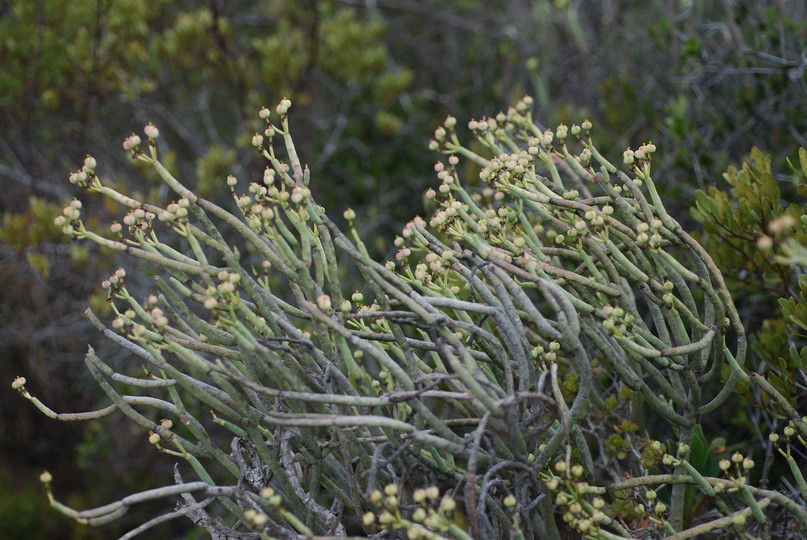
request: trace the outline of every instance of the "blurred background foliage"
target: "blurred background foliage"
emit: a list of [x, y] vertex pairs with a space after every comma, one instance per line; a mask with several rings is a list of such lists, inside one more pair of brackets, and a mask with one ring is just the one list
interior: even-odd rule
[[[67, 425], [43, 418], [9, 388], [14, 375], [26, 375], [30, 389], [58, 410], [87, 410], [105, 404], [81, 365], [88, 342], [109, 361], [125, 361], [121, 352], [105, 343], [80, 315], [88, 304], [103, 314], [105, 301], [96, 285], [121, 263], [116, 256], [66, 241], [51, 223], [71, 193], [66, 176], [92, 151], [108, 184], [160, 203], [171, 196], [146, 170], [128, 167], [119, 143], [132, 131], [154, 121], [171, 151], [166, 160], [175, 173], [205, 198], [227, 201], [226, 174], [248, 180], [261, 177], [263, 166], [250, 146], [251, 134], [261, 126], [255, 111], [288, 95], [294, 100], [294, 130], [299, 152], [311, 169], [316, 198], [337, 216], [349, 205], [361, 216], [362, 234], [377, 256], [385, 256], [400, 225], [420, 211], [435, 157], [426, 148], [429, 135], [449, 111], [461, 120], [492, 114], [527, 92], [536, 97], [534, 116], [550, 125], [593, 120], [596, 144], [618, 159], [625, 147], [653, 139], [664, 159], [654, 167], [669, 210], [687, 229], [704, 231], [702, 239], [729, 277], [750, 332], [757, 335], [758, 370], [770, 369], [793, 400], [804, 400], [804, 349], [791, 352], [807, 328], [804, 267], [756, 252], [758, 236], [768, 234], [768, 214], [791, 213], [798, 223], [788, 238], [804, 243], [797, 230], [805, 206], [796, 188], [804, 169], [788, 169], [786, 159], [798, 163], [797, 147], [807, 145], [807, 6], [805, 1], [712, 0], [507, 0], [494, 4], [480, 0], [127, 0], [7, 0], [0, 3], [0, 371], [1, 446], [0, 522], [7, 538], [109, 538], [118, 530], [84, 530], [49, 511], [34, 479], [46, 466], [54, 473], [56, 495], [76, 508], [98, 505], [138, 489], [159, 485], [171, 468], [170, 460], [153, 460], [144, 434], [117, 418], [99, 424]], [[732, 221], [728, 213], [753, 203], [754, 186], [776, 187], [770, 208]], [[120, 217], [99, 200], [84, 197], [99, 230]], [[722, 218], [739, 227], [740, 251], [732, 252]], [[161, 537], [194, 537], [182, 523], [160, 531]], [[776, 410], [736, 413], [769, 415], [759, 421], [776, 422]]]

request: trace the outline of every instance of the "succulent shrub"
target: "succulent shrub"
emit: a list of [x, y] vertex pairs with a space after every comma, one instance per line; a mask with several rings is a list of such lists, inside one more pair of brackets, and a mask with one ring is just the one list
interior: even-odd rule
[[[436, 129], [430, 147], [446, 157], [435, 165], [439, 186], [425, 193], [434, 213], [405, 225], [391, 261], [377, 262], [369, 256], [360, 236], [360, 217], [348, 209], [340, 226], [311, 196], [311, 173], [298, 155], [289, 128], [290, 100], [259, 112], [266, 126], [251, 142], [268, 163], [261, 179], [225, 178], [239, 211], [232, 213], [186, 188], [158, 159], [158, 130], [152, 124], [123, 143], [134, 159], [152, 167], [177, 197], [164, 207], [131, 198], [102, 183], [92, 156], [69, 179], [84, 191], [108, 197], [128, 210], [109, 237], [87, 228], [77, 198], [55, 220], [66, 234], [142, 258], [155, 268], [156, 291], [142, 300], [129, 293], [125, 269], [117, 269], [103, 284], [116, 316], [107, 327], [91, 310], [86, 313], [100, 331], [131, 353], [139, 369], [117, 373], [90, 347], [85, 364], [112, 403], [96, 411], [60, 416], [31, 394], [20, 377], [12, 385], [47, 415], [60, 419], [97, 418], [121, 412], [139, 425], [157, 450], [179, 460], [172, 485], [135, 494], [95, 510], [74, 510], [53, 498], [50, 473], [42, 474], [53, 507], [84, 523], [101, 524], [117, 518], [138, 502], [164, 498], [175, 508], [128, 533], [126, 539], [167, 520], [185, 515], [216, 538], [319, 538], [355, 534], [417, 538], [561, 538], [573, 531], [591, 538], [685, 538], [726, 531], [741, 535], [803, 534], [805, 484], [790, 445], [803, 445], [807, 426], [787, 399], [763, 378], [745, 368], [747, 336], [721, 272], [707, 252], [665, 211], [652, 175], [653, 143], [626, 150], [618, 167], [591, 144], [592, 122], [543, 130], [533, 121], [529, 96], [502, 114], [468, 122], [475, 143], [462, 145], [453, 116]], [[701, 425], [734, 405], [738, 383], [763, 388], [790, 422], [776, 440], [798, 486], [796, 494], [754, 486], [751, 449], [724, 457], [720, 441], [708, 439]]]

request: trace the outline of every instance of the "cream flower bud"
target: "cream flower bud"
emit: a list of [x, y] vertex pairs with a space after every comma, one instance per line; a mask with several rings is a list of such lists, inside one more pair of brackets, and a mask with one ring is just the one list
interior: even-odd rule
[[144, 132], [151, 140], [155, 139], [159, 137], [159, 133], [158, 129], [152, 124], [150, 123], [144, 127]]
[[330, 296], [326, 294], [321, 294], [317, 299], [317, 304], [321, 310], [326, 311], [331, 309], [331, 301]]
[[23, 388], [26, 383], [26, 379], [23, 377], [16, 377], [13, 382], [12, 384], [12, 388], [16, 390]]

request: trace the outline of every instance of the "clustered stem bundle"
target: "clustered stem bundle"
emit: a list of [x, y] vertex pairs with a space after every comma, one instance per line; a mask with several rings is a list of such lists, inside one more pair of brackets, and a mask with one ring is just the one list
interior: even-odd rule
[[[745, 370], [746, 335], [721, 273], [704, 250], [666, 213], [651, 175], [653, 143], [624, 152], [624, 171], [604, 158], [591, 142], [591, 122], [546, 132], [533, 123], [528, 96], [504, 114], [469, 123], [476, 151], [461, 144], [450, 116], [436, 132], [431, 146], [448, 157], [434, 167], [441, 186], [427, 193], [434, 215], [412, 220], [397, 240], [394, 261], [374, 262], [358, 234], [355, 211], [347, 210], [342, 229], [313, 201], [309, 172], [296, 153], [288, 122], [289, 100], [260, 114], [267, 128], [252, 141], [269, 164], [262, 179], [247, 184], [228, 178], [238, 213], [196, 196], [158, 161], [155, 126], [146, 126], [147, 142], [134, 135], [123, 144], [134, 158], [151, 165], [178, 197], [163, 208], [126, 197], [100, 182], [93, 157], [70, 180], [89, 192], [101, 193], [129, 209], [107, 236], [86, 229], [76, 200], [56, 219], [69, 235], [138, 256], [160, 269], [156, 293], [141, 302], [128, 293], [122, 268], [104, 283], [117, 316], [108, 329], [91, 311], [87, 315], [106, 336], [126, 348], [145, 369], [141, 377], [116, 372], [90, 348], [85, 364], [113, 404], [96, 412], [57, 416], [16, 381], [15, 386], [49, 416], [66, 420], [101, 417], [119, 410], [149, 432], [152, 444], [189, 465], [175, 473], [175, 485], [134, 495], [100, 509], [75, 511], [50, 498], [57, 509], [85, 523], [100, 524], [116, 518], [139, 501], [180, 497], [178, 509], [144, 524], [126, 537], [171, 518], [186, 516], [218, 538], [317, 538], [358, 534], [381, 539], [393, 531], [415, 538], [561, 538], [563, 528], [602, 539], [645, 537], [689, 538], [722, 528], [770, 538], [770, 509], [791, 520], [807, 521], [802, 501], [746, 484], [750, 465], [741, 457], [728, 463], [721, 478], [702, 474], [687, 458], [704, 416], [718, 414], [739, 384], [766, 384]], [[617, 438], [626, 445], [616, 451], [604, 443], [602, 423], [620, 406], [627, 433], [641, 427], [643, 437]], [[711, 510], [699, 521], [684, 513], [688, 488], [709, 499]], [[780, 400], [792, 420], [787, 440], [804, 442], [807, 427], [785, 399]], [[352, 293], [358, 275], [364, 289]]]

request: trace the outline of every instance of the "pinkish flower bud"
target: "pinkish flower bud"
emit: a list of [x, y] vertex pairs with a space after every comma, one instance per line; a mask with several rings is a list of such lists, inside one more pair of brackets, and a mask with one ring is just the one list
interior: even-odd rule
[[271, 112], [268, 108], [264, 107], [259, 111], [259, 116], [260, 118], [265, 120], [269, 118], [271, 114]]
[[141, 142], [140, 137], [135, 134], [133, 134], [125, 140], [122, 147], [126, 150], [133, 150], [137, 148]]
[[144, 127], [144, 133], [152, 140], [158, 138], [159, 134], [159, 133], [158, 129], [152, 124], [150, 123]]

